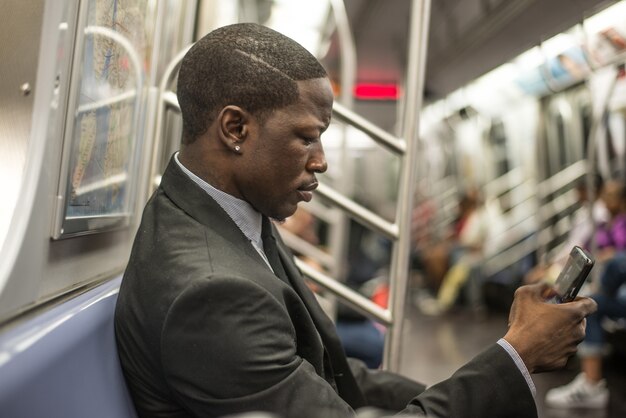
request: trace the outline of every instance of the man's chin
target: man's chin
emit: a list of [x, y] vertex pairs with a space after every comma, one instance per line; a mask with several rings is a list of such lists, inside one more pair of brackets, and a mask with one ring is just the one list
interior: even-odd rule
[[280, 208], [283, 210], [277, 211], [276, 212], [272, 214], [268, 214], [267, 216], [274, 221], [279, 223], [283, 223], [287, 218], [291, 216], [296, 212], [297, 208], [297, 204], [292, 206], [288, 208]]

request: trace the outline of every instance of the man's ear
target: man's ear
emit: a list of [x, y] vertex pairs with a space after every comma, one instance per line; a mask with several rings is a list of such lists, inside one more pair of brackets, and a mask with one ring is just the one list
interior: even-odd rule
[[237, 153], [242, 153], [242, 145], [248, 137], [249, 133], [250, 114], [238, 106], [230, 105], [223, 108], [218, 115], [217, 119], [218, 129], [218, 133], [220, 140], [225, 147]]

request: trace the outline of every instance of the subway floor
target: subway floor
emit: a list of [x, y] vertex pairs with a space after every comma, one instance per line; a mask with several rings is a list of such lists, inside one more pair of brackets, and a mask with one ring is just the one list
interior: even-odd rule
[[[403, 374], [429, 385], [449, 377], [455, 370], [505, 334], [507, 321], [507, 314], [503, 312], [492, 312], [478, 320], [461, 309], [438, 317], [425, 316], [409, 303], [404, 332], [405, 333], [401, 360]], [[555, 372], [532, 375], [537, 389], [537, 404], [540, 418], [626, 418], [626, 350], [622, 354], [614, 353], [605, 360], [605, 374], [610, 391], [610, 402], [607, 410], [579, 409], [556, 409], [546, 407], [544, 403], [545, 394], [550, 389], [567, 383], [575, 377], [579, 370], [578, 359], [572, 358], [565, 369]]]

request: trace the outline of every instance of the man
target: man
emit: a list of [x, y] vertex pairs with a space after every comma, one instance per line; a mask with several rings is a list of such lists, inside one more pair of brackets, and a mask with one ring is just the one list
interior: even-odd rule
[[267, 217], [282, 220], [294, 213], [299, 202], [310, 200], [317, 184], [316, 175], [327, 168], [320, 137], [330, 123], [333, 95], [326, 73], [313, 56], [293, 41], [269, 29], [254, 24], [239, 24], [218, 29], [194, 44], [182, 62], [178, 80], [178, 96], [183, 116], [182, 150], [171, 159], [159, 187], [146, 206], [119, 295], [115, 321], [117, 341], [122, 367], [140, 417], [215, 417], [247, 411], [267, 411], [285, 417], [350, 417], [355, 409], [366, 405], [433, 416], [491, 416], [536, 417], [530, 377], [522, 374], [562, 366], [584, 335], [584, 318], [595, 306], [589, 299], [559, 306], [543, 304], [540, 287], [520, 289], [511, 316], [511, 328], [503, 339], [458, 371], [453, 377], [423, 392], [423, 386], [391, 373], [367, 371], [361, 363], [347, 360], [330, 320], [321, 311]]

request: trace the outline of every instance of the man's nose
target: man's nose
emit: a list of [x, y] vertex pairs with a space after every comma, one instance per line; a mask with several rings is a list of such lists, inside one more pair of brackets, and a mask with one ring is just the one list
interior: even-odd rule
[[326, 172], [327, 168], [327, 162], [325, 158], [325, 154], [321, 142], [312, 153], [307, 163], [307, 170], [312, 172], [321, 173]]

